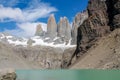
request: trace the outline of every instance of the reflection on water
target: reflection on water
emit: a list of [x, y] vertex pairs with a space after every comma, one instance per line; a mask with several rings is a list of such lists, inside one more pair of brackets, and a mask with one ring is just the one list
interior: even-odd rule
[[17, 80], [120, 80], [120, 76], [118, 75], [120, 75], [120, 71], [118, 70], [16, 70], [17, 76]]

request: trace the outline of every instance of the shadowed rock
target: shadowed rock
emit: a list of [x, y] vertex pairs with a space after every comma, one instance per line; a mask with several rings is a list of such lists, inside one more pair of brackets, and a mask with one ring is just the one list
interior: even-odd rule
[[78, 29], [77, 44], [77, 50], [76, 48], [77, 52], [76, 50], [77, 54], [80, 50], [80, 52], [85, 51], [94, 44], [94, 40], [96, 40], [98, 38], [103, 36], [109, 32], [110, 30], [110, 28], [109, 30], [110, 26], [108, 26], [108, 21], [109, 23], [108, 17], [106, 3], [105, 1], [97, 0], [90, 0], [88, 6], [88, 15], [89, 15], [88, 19], [84, 21], [82, 25], [80, 25]]
[[76, 15], [72, 25], [72, 40], [71, 44], [76, 44], [77, 42], [77, 32], [78, 28], [83, 22], [85, 20], [88, 18], [88, 12], [86, 11], [82, 13], [79, 13]]
[[118, 0], [114, 1], [115, 5], [114, 3], [114, 9], [115, 9], [113, 13], [116, 13], [114, 14], [113, 23], [114, 27], [119, 28], [120, 28], [120, 0]]
[[15, 71], [13, 70], [8, 69], [10, 70], [0, 70], [0, 80], [16, 80], [16, 76], [17, 78]]

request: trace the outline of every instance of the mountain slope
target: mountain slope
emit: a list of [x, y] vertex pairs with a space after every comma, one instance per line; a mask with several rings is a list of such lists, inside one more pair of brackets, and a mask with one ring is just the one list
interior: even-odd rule
[[84, 56], [80, 57], [76, 62], [76, 63], [70, 66], [70, 69], [91, 69], [96, 68], [105, 69], [109, 69], [120, 68], [120, 29], [117, 29], [115, 30], [110, 34], [102, 38], [97, 42], [95, 46], [94, 46], [85, 53]]
[[25, 60], [25, 59], [19, 56], [15, 53], [10, 45], [6, 45], [2, 43], [0, 43], [0, 69], [7, 68], [11, 68], [20, 69], [24, 69], [37, 68], [35, 66], [31, 64], [26, 61]]

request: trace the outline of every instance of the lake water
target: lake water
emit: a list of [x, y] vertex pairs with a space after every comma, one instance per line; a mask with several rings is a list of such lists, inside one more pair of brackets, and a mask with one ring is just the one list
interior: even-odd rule
[[17, 76], [17, 80], [120, 80], [120, 70], [16, 70]]

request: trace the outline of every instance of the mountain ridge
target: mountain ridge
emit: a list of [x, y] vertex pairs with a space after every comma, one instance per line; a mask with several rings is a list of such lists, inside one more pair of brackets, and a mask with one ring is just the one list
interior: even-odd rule
[[[116, 31], [115, 29], [119, 29], [120, 24], [119, 26], [120, 20], [118, 19], [120, 16], [120, 8], [119, 6], [120, 0], [115, 0], [117, 1], [113, 0], [89, 0], [87, 9], [88, 13], [88, 18], [81, 24], [83, 25], [79, 25], [78, 29], [77, 42], [77, 46], [75, 52], [71, 55], [71, 59], [69, 59], [68, 63], [64, 66], [69, 65], [67, 66], [72, 65], [70, 64], [75, 62], [72, 62], [72, 60], [74, 57], [78, 58], [85, 54], [92, 46], [94, 46], [97, 41], [106, 35], [111, 33], [113, 33], [111, 32], [115, 30]], [[105, 43], [103, 47], [106, 46]], [[100, 57], [102, 56], [97, 56]], [[119, 17], [116, 17], [117, 16]], [[107, 45], [107, 42], [106, 43]], [[94, 55], [95, 57], [95, 54]]]

